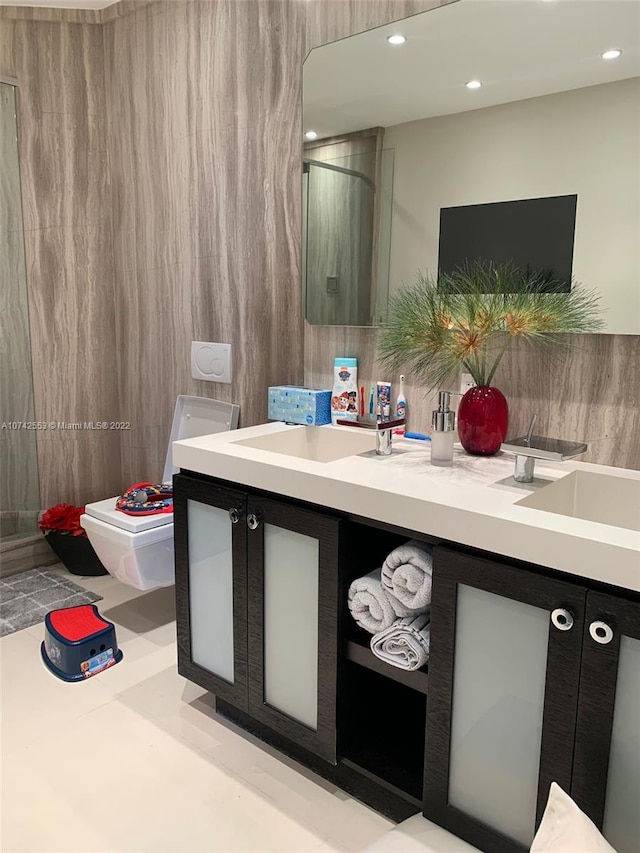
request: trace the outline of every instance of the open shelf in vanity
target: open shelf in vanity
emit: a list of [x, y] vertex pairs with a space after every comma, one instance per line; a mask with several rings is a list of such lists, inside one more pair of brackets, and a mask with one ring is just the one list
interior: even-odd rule
[[385, 524], [351, 518], [345, 524], [344, 538], [343, 587], [341, 611], [342, 634], [340, 678], [338, 694], [339, 710], [339, 752], [344, 763], [419, 808], [422, 804], [428, 680], [428, 666], [412, 672], [393, 666], [374, 655], [370, 647], [371, 636], [356, 624], [348, 609], [348, 587], [353, 580], [381, 567], [388, 554], [411, 538], [404, 532]]
[[344, 762], [367, 775], [379, 784], [402, 795], [420, 807], [422, 800], [427, 698], [424, 694], [385, 676], [350, 661], [345, 661], [342, 668], [343, 676], [339, 702], [340, 736], [340, 753]]
[[[404, 532], [385, 524], [367, 520], [349, 520], [346, 524], [344, 538], [346, 542], [344, 564], [343, 570], [345, 575], [342, 593], [342, 611], [341, 615], [344, 641], [343, 653], [347, 660], [418, 692], [426, 695], [428, 682], [428, 666], [412, 672], [395, 667], [376, 657], [371, 650], [370, 645], [371, 635], [357, 625], [350, 614], [348, 607], [348, 587], [352, 581], [381, 567], [385, 559], [391, 551], [410, 540], [411, 536]], [[436, 540], [429, 542], [425, 536], [425, 544], [434, 545]]]
[[428, 683], [428, 666], [412, 672], [404, 670], [386, 663], [375, 656], [366, 641], [349, 639], [346, 644], [346, 656], [347, 660], [381, 675], [418, 692], [426, 695]]

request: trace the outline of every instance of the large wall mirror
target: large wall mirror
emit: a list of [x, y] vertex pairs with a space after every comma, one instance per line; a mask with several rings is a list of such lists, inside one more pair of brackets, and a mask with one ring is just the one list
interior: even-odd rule
[[454, 257], [479, 241], [484, 226], [493, 245], [501, 239], [522, 242], [519, 248], [535, 266], [537, 252], [554, 247], [560, 265], [568, 263], [574, 280], [600, 292], [607, 333], [640, 334], [640, 3], [636, 0], [457, 0], [448, 5], [313, 50], [305, 62], [303, 78], [304, 194], [305, 213], [303, 283], [307, 321], [319, 325], [376, 325], [384, 315], [389, 291], [414, 282], [418, 271], [436, 275], [445, 253]]

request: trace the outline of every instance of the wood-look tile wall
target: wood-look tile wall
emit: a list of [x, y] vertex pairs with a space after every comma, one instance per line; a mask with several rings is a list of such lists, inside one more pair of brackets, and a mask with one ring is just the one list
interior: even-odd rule
[[[304, 7], [302, 3], [274, 2], [229, 3], [213, 1], [147, 7], [147, 14], [123, 18], [105, 26], [109, 142], [113, 185], [113, 222], [121, 411], [135, 428], [123, 438], [124, 479], [160, 476], [176, 394], [197, 394], [240, 403], [242, 425], [266, 419], [266, 388], [271, 384], [302, 381], [303, 355], [300, 285], [300, 75], [290, 73], [302, 55], [304, 39]], [[189, 350], [191, 339], [232, 343], [234, 384], [224, 385], [196, 381], [190, 377]]]
[[[536, 432], [541, 435], [588, 443], [588, 450], [580, 460], [640, 470], [640, 336], [606, 335], [566, 336], [554, 353], [544, 353], [517, 340], [499, 365], [494, 382], [507, 397], [510, 411], [510, 436], [525, 434], [532, 414], [537, 412]], [[393, 381], [396, 390], [400, 372], [390, 377], [376, 362], [378, 330], [352, 327], [313, 327], [305, 325], [305, 383], [317, 387], [331, 388], [333, 359], [335, 355], [359, 358], [359, 382], [367, 389], [379, 379]], [[437, 406], [437, 395], [415, 381], [406, 368], [409, 429], [429, 434], [432, 413]], [[457, 391], [458, 382], [453, 382], [449, 390]]]
[[[245, 426], [266, 419], [266, 386], [281, 382], [327, 384], [334, 355], [353, 354], [361, 359], [363, 377], [375, 378], [375, 330], [308, 327], [301, 318], [301, 86], [303, 57], [315, 46], [443, 4], [446, 0], [166, 0], [135, 6], [104, 25], [0, 18], [0, 70], [23, 80], [25, 110], [21, 120], [27, 250], [38, 417], [43, 419], [131, 421], [132, 431], [108, 434], [74, 433], [38, 438], [44, 506], [56, 500], [84, 501], [113, 494], [138, 477], [156, 478], [161, 473], [175, 398], [178, 393], [201, 394], [239, 403]], [[638, 395], [638, 339], [592, 336], [584, 339], [553, 380], [541, 372], [537, 358], [517, 350], [506, 359], [500, 377], [519, 428], [534, 407], [551, 434], [592, 441], [591, 459], [638, 467]], [[188, 359], [191, 339], [230, 341], [234, 346], [234, 382], [227, 386], [191, 380]], [[423, 429], [432, 404], [409, 386], [409, 394]]]
[[[117, 420], [119, 410], [116, 364], [113, 263], [110, 227], [110, 188], [105, 124], [104, 59], [101, 27], [90, 24], [4, 18], [0, 20], [0, 73], [17, 78], [19, 87], [18, 120], [24, 230], [36, 421], [78, 423]], [[42, 508], [58, 502], [79, 503], [116, 493], [121, 485], [120, 436], [110, 431], [49, 430], [36, 432]]]
[[[213, 396], [241, 404], [241, 426], [266, 420], [266, 388], [271, 384], [303, 382], [304, 328], [301, 313], [301, 86], [303, 58], [313, 45], [439, 4], [424, 2], [277, 0], [151, 3], [142, 13], [107, 24], [104, 31], [113, 203], [113, 224], [120, 384], [123, 413], [135, 426], [123, 439], [123, 471], [125, 479], [161, 471], [174, 401], [178, 392]], [[187, 354], [191, 339], [230, 342], [233, 346], [233, 385], [220, 385], [191, 380]]]

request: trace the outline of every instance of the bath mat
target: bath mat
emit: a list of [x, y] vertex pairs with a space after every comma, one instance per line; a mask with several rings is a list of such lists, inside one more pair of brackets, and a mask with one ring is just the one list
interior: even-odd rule
[[101, 600], [101, 596], [87, 590], [71, 581], [68, 576], [45, 568], [36, 568], [28, 571], [0, 579], [0, 637], [4, 636], [42, 622], [49, 611], [63, 608], [92, 603]]

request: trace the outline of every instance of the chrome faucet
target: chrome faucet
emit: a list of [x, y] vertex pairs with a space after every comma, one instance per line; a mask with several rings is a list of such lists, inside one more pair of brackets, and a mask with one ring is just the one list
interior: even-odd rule
[[392, 452], [392, 438], [393, 430], [401, 426], [405, 425], [406, 421], [403, 417], [402, 419], [382, 421], [372, 420], [358, 420], [354, 421], [339, 419], [335, 422], [339, 425], [362, 428], [376, 431], [376, 454], [382, 456], [389, 456]]
[[526, 436], [508, 440], [502, 443], [501, 449], [515, 454], [515, 460], [514, 481], [522, 483], [531, 483], [534, 479], [534, 473], [535, 459], [547, 459], [557, 461], [564, 461], [584, 453], [587, 449], [587, 444], [573, 442], [533, 435], [533, 428], [538, 415], [534, 414], [531, 420], [528, 431]]

